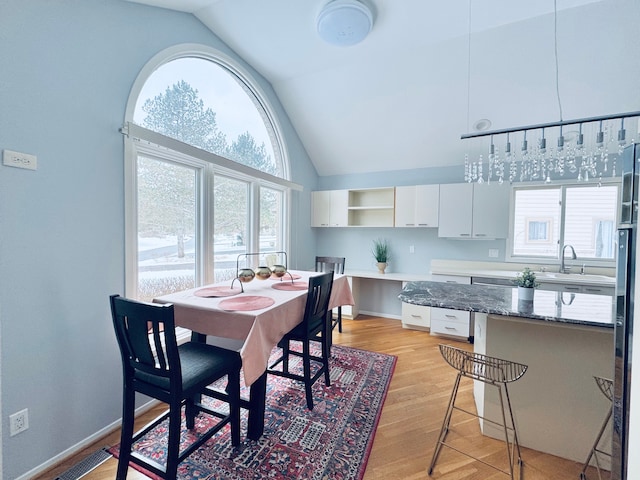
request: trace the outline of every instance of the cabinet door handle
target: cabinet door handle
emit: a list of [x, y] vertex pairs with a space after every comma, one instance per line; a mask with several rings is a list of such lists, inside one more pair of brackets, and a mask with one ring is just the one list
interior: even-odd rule
[[445, 326], [445, 329], [450, 330], [457, 330], [455, 327]]
[[585, 290], [588, 292], [598, 292], [598, 293], [602, 292], [602, 289], [598, 288], [595, 288], [585, 287]]
[[445, 314], [446, 318], [453, 319], [457, 319], [457, 316], [456, 315], [446, 314], [446, 316]]
[[460, 236], [464, 237], [468, 237], [471, 235], [468, 233], [461, 233]]
[[415, 314], [411, 314], [411, 317], [416, 318], [422, 318], [422, 316], [420, 315]]
[[429, 224], [427, 223], [420, 223], [417, 225], [422, 226], [429, 226]]
[[564, 289], [564, 290], [571, 291], [579, 291], [580, 289], [580, 287], [566, 286], [565, 284]]
[[414, 223], [406, 223], [405, 226], [414, 226]]

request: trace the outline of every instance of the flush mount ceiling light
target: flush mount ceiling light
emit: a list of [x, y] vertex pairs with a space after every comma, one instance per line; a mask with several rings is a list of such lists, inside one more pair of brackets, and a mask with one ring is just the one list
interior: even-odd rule
[[371, 10], [364, 4], [356, 0], [334, 0], [326, 5], [319, 14], [317, 20], [317, 27], [318, 33], [323, 40], [333, 45], [340, 46], [349, 46], [354, 45], [362, 41], [368, 34], [371, 30], [373, 23], [373, 16]]

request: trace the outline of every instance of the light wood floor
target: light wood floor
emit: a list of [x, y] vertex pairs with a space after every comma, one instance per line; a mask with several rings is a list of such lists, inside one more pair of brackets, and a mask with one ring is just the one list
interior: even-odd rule
[[[469, 344], [433, 337], [424, 332], [403, 329], [398, 320], [361, 316], [356, 320], [343, 320], [343, 333], [334, 332], [334, 342], [338, 344], [396, 355], [398, 360], [376, 434], [365, 475], [363, 480], [424, 480], [430, 478], [427, 472], [455, 376], [455, 371], [443, 361], [436, 346], [440, 343], [451, 343], [463, 348], [473, 348]], [[450, 449], [443, 448], [431, 478], [442, 480], [483, 480], [506, 479], [508, 476], [458, 453]], [[504, 456], [504, 443], [480, 435], [477, 419], [460, 413], [454, 413], [451, 432], [448, 439], [464, 441], [465, 449], [475, 456], [487, 458], [490, 463], [500, 462]], [[523, 448], [522, 455], [524, 461], [523, 476], [527, 480], [551, 480], [578, 479], [582, 468], [582, 464]], [[53, 479], [98, 449], [118, 443], [119, 430], [103, 439], [34, 480]], [[99, 480], [115, 479], [116, 459], [110, 459], [82, 479]], [[457, 405], [474, 411], [471, 381], [463, 381], [460, 388]], [[138, 420], [142, 426], [158, 414], [161, 409], [157, 408]], [[128, 480], [149, 478], [129, 468]], [[588, 472], [588, 479], [599, 478], [593, 469]]]

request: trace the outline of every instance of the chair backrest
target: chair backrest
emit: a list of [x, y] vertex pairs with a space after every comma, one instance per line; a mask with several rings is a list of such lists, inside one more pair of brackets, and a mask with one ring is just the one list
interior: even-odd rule
[[309, 286], [303, 321], [307, 328], [308, 335], [314, 335], [323, 330], [326, 331], [329, 308], [329, 303], [333, 282], [333, 271], [309, 278]]
[[345, 257], [338, 257], [316, 256], [316, 265], [315, 270], [318, 272], [326, 272], [333, 271], [338, 274], [343, 274], [345, 266]]
[[159, 388], [167, 392], [180, 393], [182, 385], [181, 368], [175, 332], [174, 311], [172, 304], [159, 305], [140, 302], [124, 298], [117, 295], [111, 295], [110, 300], [113, 323], [122, 358], [125, 381], [133, 382], [136, 390], [155, 395]]

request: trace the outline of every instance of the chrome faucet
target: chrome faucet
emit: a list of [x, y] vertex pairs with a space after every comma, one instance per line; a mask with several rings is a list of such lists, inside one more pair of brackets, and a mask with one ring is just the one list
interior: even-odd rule
[[571, 252], [571, 259], [576, 261], [577, 257], [574, 248], [574, 247], [568, 244], [566, 244], [562, 247], [561, 256], [560, 273], [570, 273], [571, 266], [565, 266], [565, 250], [568, 248], [566, 247], [570, 248]]

